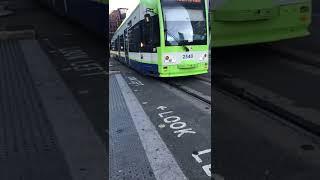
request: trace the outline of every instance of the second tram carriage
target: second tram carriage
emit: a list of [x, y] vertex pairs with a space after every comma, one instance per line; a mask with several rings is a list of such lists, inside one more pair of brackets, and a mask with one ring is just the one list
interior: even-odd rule
[[140, 72], [147, 75], [162, 77], [170, 77], [185, 76], [203, 74], [208, 72], [209, 39], [208, 14], [208, 4], [206, 0], [141, 0], [136, 8], [126, 20], [121, 24], [111, 40], [111, 44], [110, 53], [112, 57], [116, 58]]
[[217, 47], [248, 44], [269, 42], [305, 36], [309, 34], [308, 28], [311, 22], [311, 15], [312, 7], [311, 0], [210, 0], [210, 13], [212, 32], [212, 46]]

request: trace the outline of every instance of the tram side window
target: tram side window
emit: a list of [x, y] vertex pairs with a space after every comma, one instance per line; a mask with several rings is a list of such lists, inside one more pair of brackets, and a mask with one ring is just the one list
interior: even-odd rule
[[122, 34], [119, 39], [120, 41], [120, 51], [124, 51], [124, 38]]
[[117, 52], [119, 49], [119, 37], [117, 37], [116, 42], [116, 46], [115, 44], [116, 50]]
[[142, 25], [143, 29], [142, 27], [143, 42], [145, 46], [146, 47], [150, 46], [152, 41], [151, 40], [151, 23], [146, 23], [143, 21]]
[[118, 42], [119, 44], [118, 37], [115, 41], [114, 39], [114, 50], [117, 51], [118, 51]]
[[117, 49], [118, 43], [118, 39], [115, 39], [114, 42], [114, 51], [115, 51], [119, 50]]
[[124, 47], [124, 51], [127, 51], [127, 43], [128, 39], [127, 34], [127, 29], [125, 29], [124, 34], [124, 39], [125, 43]]
[[160, 45], [160, 28], [158, 15], [154, 16], [152, 18], [152, 33], [151, 37], [152, 37], [153, 44], [155, 47], [159, 47]]
[[140, 26], [138, 22], [137, 24], [136, 24], [132, 27], [130, 28], [129, 33], [129, 51], [132, 52], [139, 52], [141, 43], [141, 39]]
[[160, 46], [160, 38], [159, 21], [158, 16], [154, 16], [153, 15], [151, 23], [147, 23], [143, 20], [142, 20], [136, 24], [131, 27], [128, 32], [129, 46], [129, 51], [132, 52], [154, 52], [153, 49]]
[[114, 51], [116, 50], [115, 45], [115, 41], [112, 41], [111, 44], [111, 50]]
[[149, 52], [153, 52], [153, 48], [160, 46], [160, 38], [159, 25], [159, 21], [158, 16], [152, 16], [151, 18], [151, 22], [147, 23], [145, 21], [141, 21], [142, 27], [142, 42], [143, 44], [142, 51]]

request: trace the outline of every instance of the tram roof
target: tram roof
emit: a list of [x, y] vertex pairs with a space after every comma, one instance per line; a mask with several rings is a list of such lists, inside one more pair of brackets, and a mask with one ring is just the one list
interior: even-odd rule
[[139, 2], [133, 11], [130, 11], [132, 12], [128, 15], [126, 17], [115, 32], [114, 35], [111, 40], [114, 40], [116, 35], [118, 34], [118, 32], [122, 30], [124, 24], [126, 24], [128, 20], [132, 15], [139, 7], [139, 6], [144, 5], [146, 7], [151, 8], [151, 7], [156, 5], [155, 2], [157, 3], [160, 1], [158, 0], [140, 0]]

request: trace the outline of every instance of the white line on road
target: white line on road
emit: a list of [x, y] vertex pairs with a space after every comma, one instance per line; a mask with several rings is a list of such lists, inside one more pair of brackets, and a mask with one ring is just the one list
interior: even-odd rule
[[187, 179], [186, 177], [180, 168], [172, 154], [169, 150], [166, 145], [161, 138], [156, 129], [144, 111], [142, 107], [137, 99], [120, 73], [115, 75], [128, 108], [132, 118], [147, 156], [150, 164], [152, 168], [156, 179], [159, 180], [180, 180]]

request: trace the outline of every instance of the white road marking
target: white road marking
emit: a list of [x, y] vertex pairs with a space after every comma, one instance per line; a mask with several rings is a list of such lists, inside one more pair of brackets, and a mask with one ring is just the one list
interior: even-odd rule
[[166, 111], [168, 112], [163, 112], [158, 114], [159, 116], [159, 117], [163, 118], [165, 114], [169, 114], [174, 112], [172, 111]]
[[[94, 60], [90, 58], [88, 54], [81, 49], [81, 48], [77, 46], [72, 46], [74, 47], [69, 47], [58, 49], [58, 51], [62, 54], [69, 64], [73, 70], [80, 73], [80, 77], [84, 77], [97, 76], [104, 75], [102, 76], [108, 75], [108, 73], [105, 69], [104, 67], [103, 67]], [[49, 40], [48, 43], [50, 42]]]
[[164, 124], [159, 124], [158, 127], [161, 128], [161, 129], [166, 127], [166, 125]]
[[[177, 136], [179, 139], [182, 135], [187, 134], [196, 134], [196, 132], [191, 129], [193, 128], [189, 128], [183, 129], [184, 128], [187, 126], [187, 123], [180, 121], [181, 119], [181, 117], [177, 116], [169, 116], [167, 115], [173, 113], [173, 111], [166, 111], [168, 112], [164, 112], [158, 113], [159, 118], [160, 117], [164, 119], [163, 120], [166, 124], [170, 124], [170, 129], [175, 130], [177, 130], [172, 132], [175, 134], [177, 134]], [[162, 106], [157, 107], [158, 110], [164, 110], [168, 107]]]
[[110, 72], [106, 74], [112, 75], [113, 74], [117, 74], [121, 72], [119, 71], [108, 71]]
[[172, 154], [163, 141], [157, 131], [155, 127], [147, 116], [139, 102], [126, 82], [120, 74], [115, 74], [116, 78], [120, 87], [120, 89], [123, 95], [130, 113], [133, 119], [136, 128], [148, 159], [151, 166], [156, 179], [159, 180], [182, 180], [187, 178], [182, 171], [176, 161]]
[[207, 164], [209, 165], [206, 165], [202, 167], [205, 172], [207, 175], [207, 176], [211, 177], [211, 164]]
[[142, 86], [145, 85], [139, 80], [135, 77], [131, 76], [127, 78], [131, 81], [130, 82], [129, 84], [131, 85]]
[[[205, 149], [207, 150], [200, 151], [196, 154], [192, 154], [192, 155], [199, 164], [200, 164], [204, 161], [200, 158], [200, 155], [211, 153], [211, 149]], [[202, 167], [202, 168], [207, 175], [207, 176], [211, 177], [211, 163], [203, 166]]]
[[168, 107], [162, 106], [160, 106], [156, 109], [164, 110]]
[[204, 154], [211, 153], [211, 149], [209, 149], [202, 151], [198, 152], [198, 154], [197, 155], [193, 154], [192, 155], [196, 160], [198, 163], [202, 163], [202, 160], [199, 156]]

